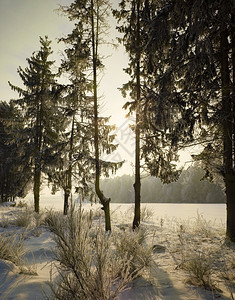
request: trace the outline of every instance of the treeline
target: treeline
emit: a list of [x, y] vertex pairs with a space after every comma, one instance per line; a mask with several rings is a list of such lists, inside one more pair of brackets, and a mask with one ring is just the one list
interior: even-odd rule
[[[99, 74], [104, 69], [103, 56], [99, 46], [105, 42], [109, 18], [107, 14], [112, 13], [117, 22], [118, 40], [124, 47], [129, 58], [128, 66], [124, 70], [130, 79], [120, 88], [123, 96], [128, 100], [124, 106], [129, 115], [134, 114], [136, 123], [131, 126], [135, 134], [135, 179], [133, 184], [135, 199], [133, 230], [140, 225], [141, 173], [150, 174], [165, 183], [177, 181], [181, 172], [177, 167], [179, 150], [200, 144], [202, 151], [193, 157], [205, 172], [204, 177], [212, 181], [218, 175], [224, 180], [227, 208], [227, 236], [235, 242], [235, 88], [235, 6], [233, 0], [188, 1], [180, 0], [121, 0], [118, 9], [113, 10], [108, 0], [75, 0], [68, 6], [61, 6], [60, 10], [74, 25], [72, 32], [59, 40], [66, 46], [58, 69], [50, 58], [52, 52], [48, 38], [40, 38], [41, 48], [27, 59], [28, 65], [25, 69], [18, 67], [18, 72], [23, 82], [24, 88], [20, 88], [10, 83], [10, 87], [18, 93], [19, 97], [8, 105], [3, 103], [1, 120], [3, 143], [1, 150], [1, 166], [4, 171], [2, 185], [3, 191], [11, 191], [11, 196], [23, 194], [30, 180], [33, 187], [35, 211], [39, 212], [39, 199], [42, 176], [46, 176], [53, 189], [62, 188], [64, 192], [64, 213], [68, 211], [68, 202], [73, 182], [83, 197], [98, 197], [104, 209], [106, 230], [111, 230], [110, 211], [109, 206], [111, 199], [100, 190], [100, 175], [108, 176], [110, 170], [114, 173], [122, 164], [102, 161], [102, 152], [109, 154], [118, 147], [113, 143], [114, 137], [111, 132], [114, 127], [108, 124], [108, 119], [99, 115], [100, 106], [98, 92]], [[68, 84], [59, 84], [60, 77], [67, 78]], [[176, 184], [172, 183], [168, 187], [177, 192]]]
[[[143, 203], [225, 203], [225, 195], [222, 187], [218, 184], [212, 183], [207, 180], [202, 180], [205, 171], [198, 167], [191, 167], [182, 172], [178, 180], [168, 184], [163, 184], [159, 178], [153, 177], [147, 177], [142, 180], [141, 198]], [[128, 175], [122, 175], [124, 176], [104, 179], [101, 182], [101, 186], [107, 196], [112, 196], [112, 202], [121, 203], [134, 203], [134, 189], [133, 191], [134, 176]]]

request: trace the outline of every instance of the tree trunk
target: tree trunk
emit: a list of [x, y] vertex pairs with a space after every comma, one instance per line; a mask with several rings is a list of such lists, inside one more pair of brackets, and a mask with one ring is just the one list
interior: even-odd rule
[[141, 199], [141, 190], [140, 167], [140, 47], [140, 1], [138, 0], [137, 3], [137, 23], [136, 46], [136, 103], [137, 101], [136, 108], [136, 117], [135, 140], [135, 181], [134, 185], [135, 197], [135, 201], [134, 218], [132, 228], [135, 229], [140, 226], [140, 217], [141, 211], [140, 207]]
[[232, 100], [230, 106], [228, 107], [229, 111], [231, 105], [231, 117], [230, 119], [231, 125], [228, 125], [227, 138], [227, 144], [229, 144], [229, 150], [228, 154], [230, 154], [232, 158], [228, 159], [228, 166], [229, 170], [225, 175], [226, 190], [227, 204], [227, 230], [226, 235], [231, 241], [235, 242], [235, 2], [232, 9], [231, 19], [232, 23], [231, 29], [232, 49], [232, 67], [233, 73], [232, 88], [231, 93], [232, 91]]
[[69, 202], [70, 190], [65, 189], [64, 192], [64, 215], [67, 215], [68, 213], [69, 206]]
[[233, 114], [233, 160], [234, 166], [233, 166], [235, 169], [235, 0], [233, 0], [233, 4], [231, 18], [231, 31], [232, 49], [232, 71], [233, 75], [232, 80], [232, 96]]
[[95, 157], [95, 166], [96, 170], [95, 179], [95, 190], [100, 202], [103, 206], [105, 217], [105, 227], [106, 231], [111, 231], [110, 206], [111, 199], [105, 197], [103, 193], [100, 189], [100, 176], [101, 172], [100, 168], [99, 149], [98, 125], [98, 107], [97, 84], [97, 57], [98, 45], [99, 15], [97, 14], [96, 32], [95, 33], [94, 14], [94, 5], [93, 0], [91, 0], [91, 6], [92, 10], [91, 14], [92, 30], [92, 41], [93, 73], [93, 86], [94, 108], [94, 135]]
[[68, 214], [69, 204], [69, 198], [71, 194], [72, 186], [72, 167], [70, 164], [67, 174], [65, 175], [66, 179], [65, 178], [66, 182], [66, 188], [64, 190], [64, 215], [67, 215]]
[[42, 105], [40, 100], [37, 106], [37, 110], [36, 129], [35, 144], [34, 171], [34, 185], [33, 189], [34, 193], [34, 208], [35, 212], [39, 213], [39, 205], [40, 195], [41, 175], [41, 156], [42, 136], [42, 126], [41, 122], [42, 118]]
[[234, 174], [230, 175], [227, 175], [225, 179], [226, 187], [227, 208], [227, 227], [226, 234], [227, 238], [233, 242], [235, 242], [235, 178]]
[[70, 138], [69, 149], [69, 165], [67, 174], [65, 175], [66, 177], [66, 188], [64, 191], [64, 215], [66, 215], [68, 214], [69, 204], [69, 198], [71, 194], [72, 188], [72, 163], [73, 149], [74, 135], [75, 117], [75, 113], [74, 111], [72, 122], [71, 134]]
[[41, 172], [40, 167], [37, 163], [35, 166], [34, 177], [34, 189], [33, 187], [34, 195], [34, 209], [36, 213], [39, 213], [39, 207], [40, 193], [41, 177]]
[[233, 241], [235, 241], [235, 176], [234, 172], [233, 151], [233, 108], [231, 96], [232, 94], [230, 82], [229, 59], [229, 51], [228, 36], [229, 36], [227, 28], [224, 25], [224, 29], [221, 32], [220, 42], [221, 44], [221, 71], [222, 93], [222, 117], [223, 139], [223, 152], [224, 174], [224, 179], [226, 191], [227, 209], [227, 229], [226, 233], [227, 237]]

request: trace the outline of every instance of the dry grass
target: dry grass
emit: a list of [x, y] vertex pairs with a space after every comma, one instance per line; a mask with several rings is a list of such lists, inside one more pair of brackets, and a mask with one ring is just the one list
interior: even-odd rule
[[154, 215], [154, 214], [153, 210], [152, 210], [146, 206], [142, 206], [141, 209], [141, 222], [146, 221], [148, 221], [152, 219]]
[[229, 255], [227, 260], [225, 261], [222, 270], [221, 268], [221, 273], [220, 275], [224, 282], [227, 290], [230, 295], [231, 299], [234, 300], [235, 298], [234, 293], [235, 295], [235, 254], [233, 253]]
[[30, 227], [28, 226], [32, 225], [33, 219], [33, 212], [30, 208], [29, 210], [26, 206], [26, 208], [23, 208], [17, 211], [14, 216], [14, 220], [12, 222], [15, 226], [24, 227]]
[[215, 285], [212, 279], [213, 269], [212, 259], [211, 259], [210, 255], [201, 253], [198, 253], [194, 254], [184, 262], [181, 264], [181, 268], [186, 271], [188, 279], [185, 281], [194, 285], [202, 286], [206, 289], [212, 290], [215, 289]]
[[18, 266], [20, 274], [35, 275], [37, 275], [36, 266], [34, 265], [29, 265], [25, 257], [26, 252], [23, 246], [23, 242], [24, 238], [23, 234], [16, 234], [16, 233], [9, 236], [0, 235], [0, 259], [1, 259], [7, 262], [11, 262], [17, 266]]
[[185, 276], [185, 282], [197, 286], [204, 288], [211, 291], [213, 297], [221, 295], [222, 291], [229, 294], [231, 299], [234, 299], [232, 294], [235, 290], [235, 273], [233, 267], [234, 266], [233, 262], [234, 258], [233, 249], [225, 243], [226, 238], [225, 234], [224, 225], [220, 226], [204, 219], [202, 215], [198, 214], [196, 218], [182, 222], [176, 221], [176, 228], [172, 234], [178, 238], [178, 240], [174, 240], [170, 246], [170, 252], [176, 266], [176, 269], [183, 271]]
[[23, 247], [23, 236], [14, 234], [10, 236], [8, 236], [0, 235], [0, 259], [10, 261], [16, 265], [20, 265], [22, 264], [25, 253], [25, 251]]
[[116, 251], [118, 256], [122, 257], [126, 256], [127, 261], [130, 266], [132, 274], [140, 274], [142, 270], [150, 267], [152, 260], [152, 246], [145, 243], [147, 237], [147, 233], [140, 227], [137, 231], [128, 230], [115, 232], [114, 237], [114, 243]]
[[[54, 238], [56, 243], [55, 256], [59, 264], [56, 264], [56, 269], [59, 275], [56, 281], [50, 283], [53, 299], [103, 299], [101, 300], [115, 299], [119, 293], [125, 289], [130, 281], [138, 275], [140, 270], [147, 264], [144, 255], [141, 259], [142, 254], [140, 250], [135, 250], [139, 253], [133, 254], [134, 248], [137, 243], [130, 245], [129, 236], [128, 241], [122, 236], [117, 236], [117, 233], [113, 234], [109, 234], [103, 231], [99, 225], [93, 227], [93, 221], [92, 214], [72, 209], [69, 215], [65, 217], [58, 213], [50, 213], [46, 220], [47, 225], [50, 231], [54, 233]], [[118, 250], [117, 241], [120, 237], [120, 247], [128, 244], [125, 253]], [[134, 235], [131, 241], [136, 240], [137, 234]]]

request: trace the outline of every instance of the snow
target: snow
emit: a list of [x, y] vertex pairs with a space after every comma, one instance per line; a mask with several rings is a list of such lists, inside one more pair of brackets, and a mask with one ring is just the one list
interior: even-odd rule
[[[133, 281], [126, 291], [122, 292], [118, 299], [121, 300], [138, 300], [142, 299], [171, 300], [188, 300], [213, 299], [218, 296], [216, 293], [194, 285], [189, 284], [185, 281], [187, 277], [185, 273], [179, 266], [181, 262], [181, 254], [180, 247], [194, 251], [196, 247], [205, 254], [208, 248], [212, 251], [218, 251], [224, 257], [234, 255], [232, 248], [223, 246], [225, 229], [225, 205], [217, 204], [217, 209], [212, 210], [212, 206], [206, 206], [203, 213], [202, 206], [193, 205], [184, 206], [180, 204], [173, 206], [171, 211], [165, 206], [159, 209], [160, 205], [154, 204], [144, 205], [146, 212], [146, 217], [141, 226], [148, 231], [154, 232], [154, 234], [148, 242], [154, 244], [153, 260], [150, 272], [146, 276], [140, 277]], [[48, 283], [54, 270], [52, 267], [53, 259], [53, 254], [52, 250], [55, 245], [51, 234], [45, 227], [41, 226], [33, 228], [22, 228], [13, 224], [7, 226], [5, 221], [14, 220], [14, 215], [19, 211], [19, 207], [0, 207], [0, 213], [1, 219], [5, 218], [3, 228], [0, 221], [0, 230], [1, 234], [5, 233], [8, 236], [15, 234], [24, 234], [24, 247], [26, 250], [25, 258], [31, 274], [23, 274], [16, 265], [8, 261], [0, 260], [0, 299], [10, 300], [11, 299], [36, 300], [45, 299], [45, 295], [49, 295], [50, 291]], [[129, 204], [112, 204], [111, 207], [112, 212], [111, 216], [113, 226], [123, 225], [129, 227], [131, 226], [133, 214], [133, 205]], [[219, 288], [223, 291], [221, 299], [231, 299], [229, 294], [223, 282], [217, 278], [217, 282], [219, 282]], [[99, 209], [99, 205], [95, 205], [91, 206], [87, 204], [83, 208], [96, 210]], [[182, 215], [182, 210], [185, 210], [184, 218], [180, 218], [180, 210]], [[184, 244], [179, 241], [180, 234], [184, 239]], [[212, 220], [213, 212], [216, 216], [216, 220]], [[61, 208], [61, 203], [58, 201], [57, 205]], [[206, 218], [201, 217], [204, 213]]]

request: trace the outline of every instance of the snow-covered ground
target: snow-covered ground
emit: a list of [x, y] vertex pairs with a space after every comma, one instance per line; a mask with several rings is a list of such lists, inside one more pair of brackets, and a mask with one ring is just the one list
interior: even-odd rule
[[[234, 292], [235, 278], [235, 259], [233, 245], [224, 244], [225, 232], [225, 206], [221, 205], [212, 211], [212, 206], [208, 205], [206, 209], [196, 205], [173, 205], [169, 211], [165, 205], [147, 205], [143, 204], [143, 219], [141, 226], [148, 234], [147, 242], [153, 246], [153, 258], [150, 270], [132, 282], [126, 291], [119, 296], [119, 300], [136, 300], [149, 299], [184, 300], [216, 299], [233, 299], [231, 292]], [[12, 207], [0, 207], [0, 234], [13, 239], [22, 238], [25, 251], [26, 269], [22, 271], [16, 264], [0, 259], [0, 299], [23, 299], [28, 300], [43, 299], [51, 292], [47, 282], [55, 277], [53, 265], [53, 249], [55, 243], [50, 232], [37, 220], [35, 226], [24, 227], [20, 226], [19, 216], [24, 208]], [[112, 204], [112, 226], [122, 226], [130, 229], [133, 216], [133, 208], [131, 204], [126, 205]], [[193, 277], [190, 262], [197, 262], [194, 267], [209, 269], [212, 290], [202, 287]], [[99, 206], [84, 204], [85, 209], [99, 210]], [[55, 209], [62, 204], [57, 200], [53, 208]], [[41, 207], [45, 206], [42, 200]], [[184, 215], [181, 210], [185, 210]], [[29, 213], [28, 218], [31, 218]]]

